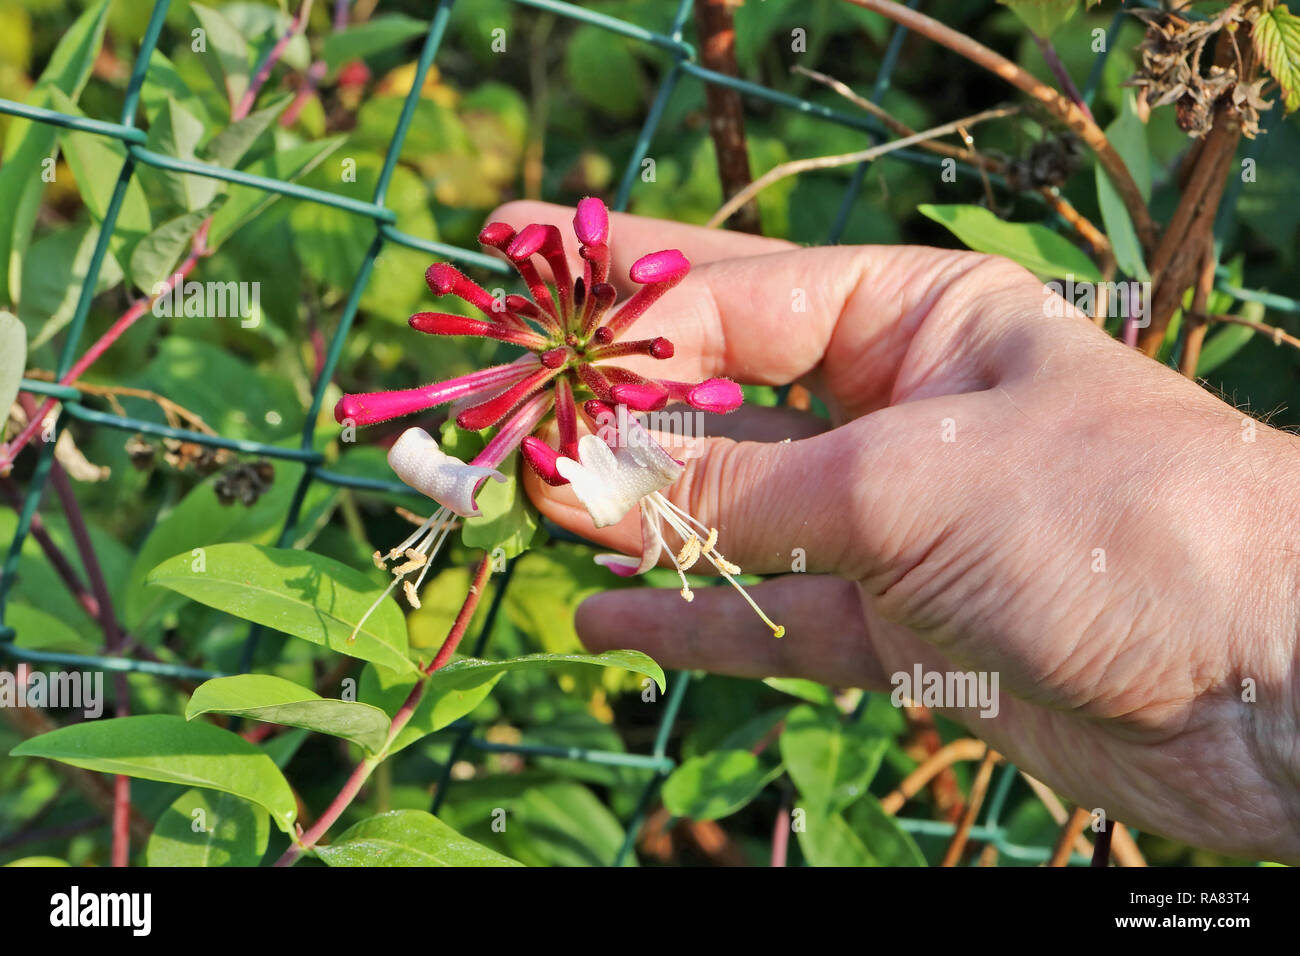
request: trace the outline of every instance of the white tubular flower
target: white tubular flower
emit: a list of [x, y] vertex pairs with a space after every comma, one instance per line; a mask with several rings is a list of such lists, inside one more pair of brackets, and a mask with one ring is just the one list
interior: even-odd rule
[[415, 427], [405, 431], [394, 444], [388, 454], [388, 461], [395, 474], [405, 483], [462, 517], [474, 517], [480, 514], [474, 498], [482, 485], [489, 477], [501, 483], [507, 479], [496, 469], [467, 464], [443, 452], [436, 441], [423, 429]]
[[558, 474], [571, 484], [577, 497], [587, 510], [597, 528], [609, 526], [618, 522], [647, 496], [675, 482], [684, 470], [684, 466], [676, 461], [657, 442], [622, 441], [617, 449], [611, 449], [600, 437], [588, 434], [578, 441], [579, 461], [561, 457], [556, 460]]
[[[784, 636], [785, 628], [770, 620], [735, 577], [742, 571], [717, 550], [718, 530], [706, 527], [659, 492], [681, 477], [685, 466], [675, 460], [636, 422], [630, 418], [618, 428], [618, 448], [612, 449], [598, 436], [586, 435], [578, 442], [578, 462], [566, 457], [557, 457], [554, 469], [566, 479], [598, 528], [618, 523], [633, 507], [640, 507], [642, 531], [642, 553], [638, 558], [613, 553], [597, 555], [595, 561], [623, 578], [644, 573], [654, 567], [665, 552], [669, 557], [682, 583], [681, 595], [688, 603], [694, 598], [685, 573], [702, 558], [735, 588], [778, 638]], [[663, 533], [665, 523], [679, 539], [675, 549], [670, 546]]]

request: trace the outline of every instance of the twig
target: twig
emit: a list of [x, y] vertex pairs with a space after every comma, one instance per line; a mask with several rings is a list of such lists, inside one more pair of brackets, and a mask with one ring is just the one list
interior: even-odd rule
[[1090, 812], [1082, 807], [1076, 807], [1065, 824], [1061, 828], [1048, 863], [1048, 867], [1063, 867], [1067, 865], [1071, 852], [1072, 844], [1090, 818]]
[[[720, 84], [710, 83], [705, 85], [710, 133], [715, 149], [718, 171], [724, 199], [729, 199], [744, 190], [752, 181], [745, 130], [743, 104], [738, 91]], [[696, 0], [694, 7], [699, 40], [699, 54], [702, 67], [734, 77], [738, 71], [735, 51], [735, 31], [731, 2], [727, 0]], [[730, 226], [736, 230], [761, 235], [761, 221], [757, 203], [751, 201], [738, 208], [730, 218]]]
[[955, 867], [963, 854], [970, 832], [984, 800], [994, 768], [1000, 758], [999, 754], [986, 746], [985, 753], [974, 782], [962, 817], [940, 865], [944, 867]]
[[771, 858], [770, 865], [774, 867], [785, 867], [787, 864], [789, 836], [791, 828], [790, 815], [788, 800], [783, 799], [774, 820], [773, 828]]
[[[1052, 209], [1086, 242], [1093, 248], [1103, 273], [1113, 274], [1114, 266], [1113, 251], [1108, 237], [1089, 220], [1075, 209], [1054, 187], [1043, 185], [1036, 189]], [[1004, 174], [1007, 164], [1004, 160], [982, 154], [975, 150], [968, 134], [962, 134], [967, 144], [967, 149], [937, 140], [927, 140], [917, 144], [920, 149], [964, 162], [975, 167], [981, 176], [987, 196], [989, 192], [988, 174]], [[900, 136], [913, 136], [916, 131], [873, 102], [859, 95], [846, 84], [828, 75], [800, 66], [794, 66], [792, 70], [827, 86], [851, 102], [875, 116], [893, 132]]]
[[1144, 248], [1150, 249], [1156, 241], [1156, 228], [1141, 192], [1122, 158], [1095, 122], [1070, 100], [1011, 61], [967, 36], [933, 19], [890, 0], [845, 0], [851, 3], [882, 15], [954, 51], [990, 71], [1039, 102], [1083, 140], [1093, 150], [1124, 203]]
[[984, 111], [965, 118], [941, 125], [916, 134], [866, 149], [848, 153], [791, 161], [775, 166], [729, 200], [711, 217], [705, 226], [715, 228], [727, 219], [738, 209], [764, 189], [782, 179], [809, 171], [865, 162], [921, 142], [954, 133], [963, 126], [971, 126], [984, 121], [1013, 115], [1020, 110], [1016, 107], [1004, 107]]
[[1185, 315], [1183, 352], [1180, 361], [1180, 370], [1184, 376], [1194, 380], [1208, 326], [1206, 311], [1209, 296], [1213, 288], [1217, 259], [1212, 241], [1207, 236], [1203, 244], [1201, 269], [1197, 281], [1190, 310]]
[[[302, 833], [276, 862], [274, 867], [287, 867], [295, 863], [302, 853], [311, 850], [350, 805], [374, 770], [386, 757], [390, 748], [412, 717], [428, 684], [424, 678], [417, 681], [405, 701], [392, 718], [385, 744], [378, 753], [363, 760], [357, 765], [335, 798], [310, 828]], [[422, 670], [425, 677], [445, 665], [459, 644], [483, 595], [492, 566], [491, 555], [484, 555], [476, 571], [467, 596], [449, 633], [434, 660]]]
[[1059, 83], [1062, 91], [1087, 117], [1092, 122], [1093, 116], [1090, 109], [1069, 74], [1050, 39], [1038, 35], [1030, 30], [1030, 35], [1037, 46], [1046, 64]]
[[[115, 612], [105, 578], [85, 522], [65, 470], [56, 460], [50, 472], [50, 479], [59, 499], [100, 612], [99, 621], [105, 636], [105, 652], [110, 655], [120, 654], [123, 642], [123, 633]], [[120, 868], [128, 866], [130, 845], [130, 777], [118, 774], [114, 781], [114, 802], [112, 818], [112, 866]], [[118, 671], [113, 674], [116, 717], [128, 716], [130, 711], [129, 686], [124, 673]]]
[[881, 799], [881, 806], [888, 815], [896, 814], [909, 798], [914, 796], [938, 773], [956, 762], [978, 760], [984, 758], [987, 748], [983, 741], [973, 738], [961, 738], [946, 745], [937, 751], [904, 778], [896, 789]]
[[1290, 334], [1281, 328], [1237, 316], [1226, 314], [1215, 314], [1208, 316], [1209, 321], [1246, 326], [1261, 334], [1271, 338], [1275, 345], [1285, 344], [1300, 349], [1300, 338]]
[[[1060, 800], [1045, 784], [1021, 770], [1019, 774], [1043, 804], [1057, 826], [1062, 826], [1067, 822], [1069, 814]], [[1092, 845], [1081, 831], [1076, 836], [1074, 842], [1074, 850], [1082, 855], [1089, 855], [1092, 851]]]

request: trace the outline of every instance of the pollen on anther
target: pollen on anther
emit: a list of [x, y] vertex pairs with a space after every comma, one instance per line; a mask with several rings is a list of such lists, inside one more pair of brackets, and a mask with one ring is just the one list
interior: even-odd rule
[[701, 548], [706, 553], [713, 550], [718, 540], [718, 532], [716, 528], [710, 528], [706, 540]]
[[681, 597], [688, 603], [692, 602], [694, 598], [693, 592], [687, 587], [683, 587], [680, 592]]
[[408, 602], [412, 608], [419, 610], [421, 606], [413, 581], [403, 581], [403, 590]]
[[676, 562], [681, 570], [688, 570], [697, 562], [701, 554], [701, 544], [696, 534], [691, 534], [677, 555]]
[[372, 556], [372, 559], [376, 567], [380, 570], [387, 571], [387, 566], [379, 550], [375, 550]]

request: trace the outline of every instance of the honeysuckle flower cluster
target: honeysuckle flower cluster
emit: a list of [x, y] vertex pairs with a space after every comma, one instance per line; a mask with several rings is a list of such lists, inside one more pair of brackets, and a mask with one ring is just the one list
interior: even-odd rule
[[[673, 458], [640, 422], [635, 413], [657, 411], [673, 400], [705, 412], [728, 413], [744, 401], [738, 384], [718, 377], [697, 384], [643, 376], [617, 363], [626, 356], [671, 359], [675, 346], [664, 337], [634, 339], [627, 333], [657, 300], [686, 277], [691, 264], [679, 250], [666, 250], [643, 256], [630, 266], [629, 277], [640, 288], [621, 304], [610, 280], [610, 223], [607, 209], [598, 198], [579, 202], [573, 223], [583, 264], [582, 275], [572, 275], [558, 226], [532, 223], [519, 231], [500, 221], [487, 224], [478, 237], [483, 245], [501, 252], [521, 276], [531, 295], [494, 296], [448, 263], [434, 263], [426, 272], [427, 285], [437, 295], [455, 295], [478, 309], [483, 318], [424, 311], [410, 317], [411, 328], [429, 335], [479, 335], [525, 348], [516, 360], [443, 382], [406, 390], [346, 395], [336, 404], [335, 417], [341, 424], [372, 425], [448, 403], [457, 426], [467, 430], [498, 429], [488, 445], [468, 464], [442, 451], [433, 437], [419, 427], [405, 430], [387, 454], [396, 476], [441, 506], [406, 539], [385, 554], [375, 551], [375, 563], [395, 576], [375, 607], [400, 585], [411, 606], [419, 607], [418, 592], [435, 555], [459, 518], [478, 516], [477, 496], [486, 480], [505, 481], [499, 467], [515, 450], [550, 485], [570, 485], [598, 528], [612, 525], [639, 506], [642, 526], [642, 555], [597, 555], [596, 561], [622, 577], [646, 572], [666, 553], [681, 579], [683, 599], [694, 598], [685, 575], [702, 557], [740, 592], [778, 638], [785, 630], [770, 620], [735, 579], [741, 571], [716, 549], [718, 535], [659, 493], [683, 475], [685, 464]], [[553, 419], [558, 435], [558, 449], [533, 434]], [[671, 548], [662, 530], [665, 523], [679, 542]], [[537, 259], [548, 266], [552, 281], [542, 278]]]

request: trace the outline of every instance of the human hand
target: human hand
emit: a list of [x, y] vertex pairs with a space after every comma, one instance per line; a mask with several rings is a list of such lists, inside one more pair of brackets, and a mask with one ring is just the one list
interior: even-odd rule
[[[1300, 527], [1300, 439], [1252, 421], [1194, 384], [1114, 341], [1079, 313], [1049, 319], [1043, 285], [1007, 259], [916, 247], [797, 248], [786, 243], [615, 214], [613, 280], [627, 283], [628, 256], [649, 248], [680, 247], [696, 267], [641, 323], [677, 344], [676, 356], [654, 370], [684, 381], [725, 375], [746, 383], [804, 383], [828, 405], [834, 427], [786, 409], [748, 409], [722, 419], [667, 497], [720, 532], [720, 549], [748, 572], [788, 572], [799, 548], [809, 571], [765, 582], [750, 592], [788, 634], [781, 640], [735, 605], [731, 589], [702, 589], [688, 608], [673, 590], [626, 589], [590, 598], [578, 611], [578, 631], [591, 650], [635, 646], [667, 666], [754, 677], [796, 676], [879, 691], [897, 671], [996, 671], [1002, 696], [996, 717], [980, 717], [976, 706], [948, 712], [1009, 759], [1086, 808], [1182, 841], [1244, 855], [1300, 862], [1300, 700], [1296, 662], [1300, 606], [1296, 529]], [[597, 531], [568, 488], [554, 488], [527, 474], [527, 492], [549, 519], [607, 546], [633, 554], [641, 549], [637, 518]], [[512, 202], [493, 216], [510, 223], [568, 222], [571, 209]]]

